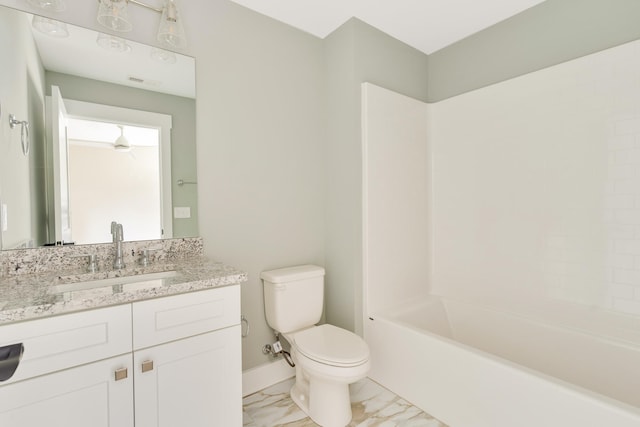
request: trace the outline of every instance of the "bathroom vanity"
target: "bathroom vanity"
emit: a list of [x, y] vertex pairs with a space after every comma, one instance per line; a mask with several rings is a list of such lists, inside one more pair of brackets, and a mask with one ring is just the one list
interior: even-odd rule
[[242, 424], [241, 393], [241, 366], [240, 283], [246, 281], [246, 274], [224, 265], [199, 258], [176, 262], [161, 262], [148, 266], [99, 273], [62, 275], [34, 274], [0, 278], [0, 347], [21, 343], [25, 350], [13, 376], [0, 383], [0, 425], [23, 427], [42, 426], [86, 427], [91, 426], [238, 426]]

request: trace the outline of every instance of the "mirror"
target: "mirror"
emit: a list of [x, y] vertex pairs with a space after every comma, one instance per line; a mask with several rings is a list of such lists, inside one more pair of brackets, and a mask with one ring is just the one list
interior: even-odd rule
[[[124, 225], [125, 240], [198, 236], [195, 131], [195, 62], [193, 58], [75, 26], [61, 23], [0, 5], [0, 43], [5, 59], [0, 64], [0, 249], [6, 250], [56, 244], [83, 244], [111, 242], [109, 218]], [[122, 218], [124, 209], [107, 209], [115, 204], [106, 193], [126, 194], [144, 181], [161, 183], [152, 204], [157, 206], [160, 225], [154, 227], [154, 235], [136, 234], [146, 216], [127, 228], [128, 218]], [[96, 128], [111, 128], [101, 135], [81, 137], [64, 123], [52, 120], [50, 105], [57, 89], [64, 105], [71, 105], [67, 112], [71, 119], [93, 122]], [[139, 113], [163, 116], [170, 123], [164, 133], [169, 140], [155, 143], [137, 143], [137, 134], [147, 129], [161, 129], [160, 125], [137, 118]], [[156, 159], [161, 167], [133, 166], [130, 170], [125, 168], [136, 156]], [[75, 237], [73, 227], [61, 234], [58, 228], [60, 223], [81, 224], [89, 231], [81, 234], [79, 226]], [[70, 150], [62, 153], [54, 146], [53, 135], [59, 135]], [[71, 151], [99, 145], [101, 150], [89, 155]], [[133, 146], [116, 153], [118, 142], [124, 140]], [[107, 183], [87, 182], [88, 178], [97, 178], [111, 175]], [[83, 187], [69, 180], [72, 174], [85, 177], [76, 179]], [[69, 171], [60, 170], [60, 164], [70, 161]], [[14, 116], [15, 126], [10, 126], [9, 115]], [[108, 158], [113, 158], [111, 166], [105, 166]], [[79, 163], [85, 176], [77, 173]]]

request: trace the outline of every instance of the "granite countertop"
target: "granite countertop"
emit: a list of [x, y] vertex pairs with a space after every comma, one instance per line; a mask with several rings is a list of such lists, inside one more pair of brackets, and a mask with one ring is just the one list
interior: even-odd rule
[[[137, 266], [120, 270], [112, 270], [89, 273], [76, 270], [45, 274], [32, 274], [0, 278], [0, 325], [50, 316], [144, 300], [158, 297], [175, 295], [183, 293], [239, 284], [247, 280], [247, 274], [224, 264], [201, 257], [187, 261], [169, 262], [159, 262], [145, 267]], [[61, 289], [64, 285], [82, 282], [119, 278], [123, 281], [111, 280], [96, 287], [89, 285], [77, 290]], [[146, 281], [139, 275], [151, 274]], [[162, 272], [176, 272], [164, 275], [169, 277], [160, 277]]]

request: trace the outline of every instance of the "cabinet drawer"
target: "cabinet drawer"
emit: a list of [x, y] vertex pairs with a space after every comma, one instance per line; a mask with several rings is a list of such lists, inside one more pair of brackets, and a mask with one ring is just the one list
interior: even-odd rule
[[224, 287], [163, 298], [133, 303], [133, 349], [139, 349], [239, 324], [240, 320], [240, 286], [235, 286]]
[[99, 360], [126, 353], [131, 351], [131, 309], [129, 304], [118, 306], [28, 321], [0, 327], [0, 346], [20, 343], [24, 344], [23, 357], [14, 375], [8, 380], [0, 383], [0, 386], [36, 376]]

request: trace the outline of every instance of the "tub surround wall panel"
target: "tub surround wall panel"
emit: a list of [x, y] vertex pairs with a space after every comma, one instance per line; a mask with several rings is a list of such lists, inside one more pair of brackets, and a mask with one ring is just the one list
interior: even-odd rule
[[427, 104], [365, 82], [362, 86], [363, 178], [364, 281], [366, 292], [366, 317], [373, 316], [389, 307], [402, 306], [427, 294], [429, 270], [428, 231], [429, 207], [428, 200], [430, 177], [427, 137], [429, 123]]
[[640, 27], [636, 24], [640, 18], [640, 3], [634, 0], [548, 0], [517, 15], [429, 55], [429, 69], [426, 75], [429, 82], [429, 101], [434, 102], [551, 66], [640, 38]]
[[468, 298], [493, 296], [504, 301], [557, 299], [632, 315], [640, 315], [639, 227], [640, 203], [640, 100], [640, 41], [624, 45], [450, 99], [434, 105], [433, 153], [434, 207], [434, 293]]

